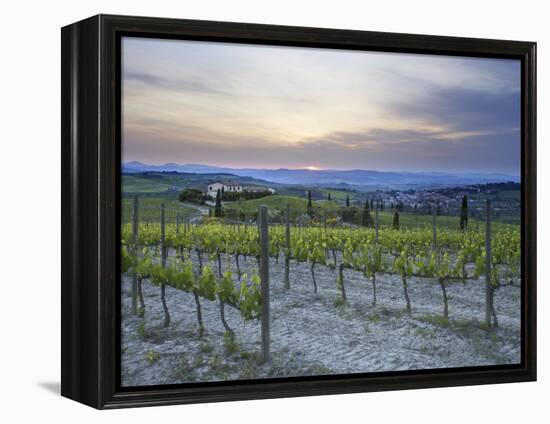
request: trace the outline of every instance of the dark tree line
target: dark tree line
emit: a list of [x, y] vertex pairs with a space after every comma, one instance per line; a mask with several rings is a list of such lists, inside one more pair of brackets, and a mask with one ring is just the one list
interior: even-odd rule
[[178, 197], [180, 202], [189, 202], [193, 203], [204, 204], [207, 199], [207, 197], [201, 190], [193, 188], [186, 188], [179, 193]]
[[252, 200], [270, 196], [272, 193], [268, 190], [264, 191], [252, 191], [232, 192], [228, 192], [222, 191], [222, 196], [221, 200], [224, 201]]

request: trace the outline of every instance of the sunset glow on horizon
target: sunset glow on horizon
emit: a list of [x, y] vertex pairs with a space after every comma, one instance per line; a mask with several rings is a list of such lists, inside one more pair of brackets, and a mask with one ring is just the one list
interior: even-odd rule
[[124, 37], [122, 47], [122, 100], [123, 162], [138, 161], [149, 164], [192, 163], [234, 168], [305, 169], [313, 171], [331, 169], [368, 169], [388, 171], [498, 172], [520, 175], [520, 61], [511, 60], [285, 47]]

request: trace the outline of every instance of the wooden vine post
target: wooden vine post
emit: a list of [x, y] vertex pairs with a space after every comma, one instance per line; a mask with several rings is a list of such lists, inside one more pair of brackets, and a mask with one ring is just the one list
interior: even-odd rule
[[289, 290], [290, 286], [289, 271], [290, 263], [290, 205], [287, 205], [286, 209], [285, 224], [286, 229], [285, 232], [285, 260], [284, 281], [284, 287]]
[[433, 213], [433, 240], [432, 242], [433, 252], [436, 252], [437, 250], [437, 207], [435, 207]]
[[[133, 199], [132, 227], [132, 233], [133, 253], [135, 258], [137, 258], [138, 250], [137, 245], [138, 241], [139, 221], [139, 198], [136, 194]], [[134, 270], [132, 278], [131, 301], [132, 314], [137, 316], [137, 305], [138, 289], [137, 274]]]
[[270, 308], [269, 285], [269, 239], [268, 216], [268, 211], [267, 206], [263, 205], [259, 209], [259, 219], [260, 223], [259, 227], [260, 243], [260, 269], [261, 291], [261, 346], [262, 362], [268, 362], [270, 359]]
[[167, 257], [166, 253], [165, 232], [165, 207], [164, 202], [161, 206], [160, 212], [161, 212], [160, 218], [161, 230], [161, 263], [164, 268], [166, 265]]
[[379, 238], [379, 209], [377, 204], [375, 207], [375, 241], [378, 242]]
[[[486, 218], [485, 241], [485, 249], [486, 253], [485, 264], [485, 321], [487, 328], [493, 327], [491, 316], [494, 312], [494, 290], [491, 281], [492, 252], [491, 247], [491, 203], [490, 199], [486, 199]], [[494, 327], [497, 326], [495, 315]]]
[[[166, 268], [167, 256], [167, 251], [165, 239], [165, 207], [164, 202], [161, 206], [161, 260], [161, 265]], [[170, 317], [166, 302], [165, 293], [166, 289], [166, 285], [164, 281], [161, 284], [161, 300], [163, 307], [165, 317], [164, 322], [164, 327], [168, 327], [170, 323]]]

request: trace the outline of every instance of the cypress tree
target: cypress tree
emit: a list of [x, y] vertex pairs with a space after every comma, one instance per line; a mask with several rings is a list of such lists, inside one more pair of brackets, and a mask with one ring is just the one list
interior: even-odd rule
[[399, 229], [399, 212], [395, 208], [393, 219], [393, 226], [395, 229]]
[[367, 199], [363, 210], [362, 221], [362, 225], [367, 227], [371, 227], [373, 226], [373, 222], [372, 218], [370, 214], [369, 206], [369, 202]]
[[214, 216], [217, 217], [221, 217], [222, 215], [222, 210], [221, 195], [221, 191], [219, 188], [216, 195], [216, 198], [214, 212]]
[[307, 214], [311, 217], [313, 217], [313, 209], [311, 195], [311, 190], [309, 190], [308, 193], [308, 199], [307, 210]]
[[331, 198], [331, 194], [329, 191], [328, 196], [328, 201], [329, 201], [333, 200]]
[[346, 201], [346, 207], [350, 208], [348, 207], [350, 207], [350, 201], [349, 194], [347, 194]]
[[467, 197], [468, 196], [464, 195], [462, 200], [462, 204], [460, 218], [460, 229], [461, 231], [465, 231], [467, 230], [468, 220], [468, 204]]

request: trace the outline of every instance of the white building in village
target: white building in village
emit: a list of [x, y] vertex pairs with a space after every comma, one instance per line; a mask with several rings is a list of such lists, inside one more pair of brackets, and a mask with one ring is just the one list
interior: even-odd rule
[[235, 193], [243, 191], [243, 187], [241, 185], [230, 183], [214, 183], [207, 186], [207, 194], [212, 197], [216, 197], [218, 190], [220, 190], [224, 192], [235, 192]]

